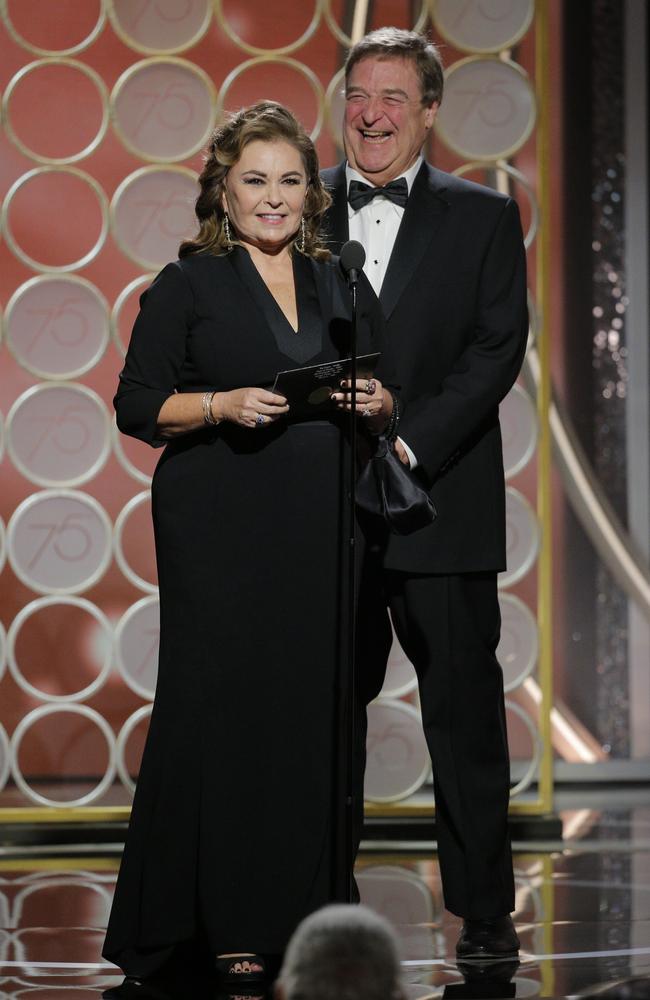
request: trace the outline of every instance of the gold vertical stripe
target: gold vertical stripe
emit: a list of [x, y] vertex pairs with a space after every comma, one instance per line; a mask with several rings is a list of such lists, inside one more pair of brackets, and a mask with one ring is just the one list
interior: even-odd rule
[[541, 318], [537, 347], [540, 366], [540, 377], [537, 398], [539, 423], [537, 503], [542, 533], [541, 547], [538, 566], [538, 616], [540, 636], [539, 678], [542, 695], [539, 718], [542, 753], [540, 767], [539, 790], [542, 806], [550, 812], [553, 800], [553, 758], [551, 724], [553, 680], [552, 587], [551, 443], [549, 415], [551, 399], [550, 364], [550, 133], [550, 86], [549, 81], [548, 0], [537, 0], [535, 35], [536, 83], [539, 113], [537, 131], [538, 185], [541, 223], [538, 237], [536, 267], [536, 297]]
[[354, 46], [366, 33], [369, 8], [369, 0], [356, 0], [354, 10], [351, 34], [351, 41]]

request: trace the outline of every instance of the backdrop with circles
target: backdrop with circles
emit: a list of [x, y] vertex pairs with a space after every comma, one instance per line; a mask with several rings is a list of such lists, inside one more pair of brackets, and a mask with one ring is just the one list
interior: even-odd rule
[[[3, 482], [0, 512], [0, 816], [25, 806], [58, 807], [125, 807], [130, 802], [155, 690], [159, 617], [148, 486], [158, 454], [116, 432], [111, 401], [141, 292], [194, 228], [193, 202], [205, 139], [224, 113], [263, 96], [288, 103], [310, 130], [325, 166], [340, 157], [342, 63], [360, 18], [354, 0], [276, 1], [273, 5], [239, 0], [6, 0], [0, 0], [0, 194], [2, 198], [0, 258], [0, 454]], [[521, 206], [529, 252], [534, 258], [538, 222], [533, 1], [377, 0], [364, 30], [386, 24], [428, 30], [444, 45], [446, 92], [428, 154], [441, 167], [513, 194]], [[538, 416], [534, 400], [518, 383], [501, 405], [507, 487], [508, 568], [499, 581], [503, 629], [499, 653], [505, 676], [515, 796], [523, 796], [537, 777], [542, 744], [530, 692], [538, 691], [539, 632], [535, 567], [541, 541], [536, 503]], [[420, 724], [415, 673], [395, 640], [383, 692], [370, 709], [366, 796], [383, 809], [417, 794], [429, 779], [430, 767]], [[534, 287], [531, 293], [531, 343], [536, 337]]]

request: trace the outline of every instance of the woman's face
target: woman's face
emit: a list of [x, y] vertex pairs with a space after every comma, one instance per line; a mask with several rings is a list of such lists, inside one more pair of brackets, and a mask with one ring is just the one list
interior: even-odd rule
[[253, 140], [245, 146], [238, 162], [231, 167], [226, 178], [223, 205], [240, 240], [270, 252], [278, 251], [294, 236], [300, 225], [307, 188], [306, 173], [300, 152], [286, 141], [271, 141]]

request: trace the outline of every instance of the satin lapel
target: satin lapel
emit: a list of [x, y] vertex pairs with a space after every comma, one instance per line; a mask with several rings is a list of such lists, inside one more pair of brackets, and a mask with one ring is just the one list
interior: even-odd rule
[[449, 207], [445, 193], [444, 175], [424, 162], [413, 185], [393, 249], [379, 297], [385, 317], [389, 317], [436, 233]]
[[323, 171], [323, 179], [327, 188], [333, 197], [333, 203], [327, 213], [324, 227], [327, 246], [334, 254], [339, 254], [342, 246], [349, 238], [348, 210], [345, 167], [345, 162], [336, 167]]

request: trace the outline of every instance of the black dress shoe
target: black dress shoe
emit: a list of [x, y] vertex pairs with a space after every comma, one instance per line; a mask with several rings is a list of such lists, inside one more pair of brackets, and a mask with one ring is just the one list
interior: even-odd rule
[[459, 959], [499, 960], [513, 958], [518, 954], [520, 942], [509, 914], [501, 917], [489, 920], [464, 920], [463, 929], [456, 946], [456, 954]]

